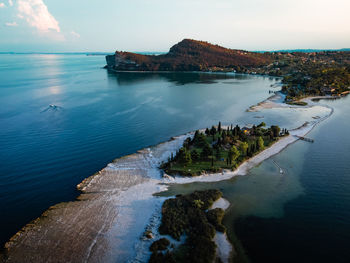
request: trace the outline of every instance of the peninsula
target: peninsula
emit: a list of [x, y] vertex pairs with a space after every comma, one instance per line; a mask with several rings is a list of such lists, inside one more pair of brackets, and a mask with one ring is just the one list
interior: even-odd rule
[[307, 96], [320, 96], [331, 95], [335, 97], [343, 96], [349, 94], [350, 82], [350, 51], [331, 51], [309, 52], [252, 52], [225, 48], [220, 46], [211, 44], [207, 42], [189, 39], [185, 39], [170, 48], [168, 53], [160, 55], [146, 55], [134, 53], [116, 51], [114, 55], [106, 55], [107, 69], [118, 71], [190, 71], [213, 72], [231, 72], [268, 75], [273, 76], [283, 77], [282, 81], [283, 85], [282, 90], [286, 95], [285, 102], [292, 103]]
[[[169, 258], [181, 256], [174, 241], [184, 236], [188, 238], [181, 244], [185, 251], [195, 243], [205, 245], [196, 249], [196, 255], [185, 254], [185, 262], [191, 261], [191, 256], [206, 257], [211, 263], [220, 253], [216, 252], [214, 243], [226, 233], [222, 225], [223, 210], [214, 208], [210, 209], [214, 201], [219, 201], [222, 194], [216, 190], [180, 196], [167, 200], [154, 194], [167, 190], [170, 183], [181, 184], [195, 182], [211, 182], [220, 181], [240, 175], [246, 175], [250, 169], [279, 152], [311, 131], [317, 124], [331, 116], [333, 109], [323, 106], [323, 110], [318, 115], [297, 128], [288, 131], [277, 126], [266, 127], [263, 122], [250, 127], [228, 126], [217, 125], [202, 131], [192, 132], [175, 137], [171, 140], [117, 159], [98, 172], [82, 181], [77, 187], [81, 193], [75, 201], [60, 203], [51, 207], [38, 218], [25, 226], [7, 242], [0, 259], [9, 262], [39, 262], [126, 262], [133, 259], [143, 262], [149, 259], [155, 262], [162, 262], [165, 256]], [[154, 71], [158, 70], [213, 71], [265, 74], [276, 76], [283, 76], [283, 92], [294, 101], [308, 94], [310, 82], [301, 80], [317, 81], [315, 77], [305, 69], [314, 63], [320, 63], [315, 71], [329, 72], [327, 86], [335, 85], [334, 94], [346, 92], [349, 81], [349, 64], [348, 53], [329, 53], [316, 54], [313, 63], [311, 54], [275, 53], [258, 53], [227, 49], [204, 42], [185, 40], [173, 47], [167, 55], [151, 56], [120, 52], [112, 56], [107, 56], [108, 68], [112, 70], [137, 70]], [[173, 216], [179, 213], [185, 213], [186, 217], [180, 222]], [[326, 86], [316, 86], [315, 90], [322, 91]], [[332, 74], [338, 70], [343, 71], [343, 75]], [[168, 174], [181, 176], [162, 176], [164, 171]], [[280, 101], [274, 103], [284, 107], [284, 103]], [[228, 259], [230, 251], [221, 257]], [[301, 92], [295, 94], [289, 93], [297, 89]], [[297, 70], [298, 65], [304, 65], [301, 70]], [[172, 239], [168, 241], [164, 239], [165, 235]], [[200, 220], [192, 225], [194, 219]], [[225, 246], [215, 246], [221, 249]], [[169, 68], [165, 67], [167, 61]], [[281, 66], [282, 60], [285, 66]]]
[[281, 130], [279, 126], [273, 126], [265, 128], [266, 124], [263, 122], [256, 126], [244, 127], [235, 126], [231, 125], [223, 128], [220, 121], [218, 126], [212, 126], [211, 129], [208, 128], [203, 132], [197, 130], [192, 139], [189, 137], [185, 140], [183, 146], [177, 151], [175, 157], [172, 153], [167, 162], [162, 164], [161, 167], [167, 174], [189, 176], [198, 176], [204, 173], [216, 173], [221, 172], [225, 169], [234, 170], [243, 162], [269, 147], [281, 137], [288, 136], [289, 134], [288, 130], [284, 129]]

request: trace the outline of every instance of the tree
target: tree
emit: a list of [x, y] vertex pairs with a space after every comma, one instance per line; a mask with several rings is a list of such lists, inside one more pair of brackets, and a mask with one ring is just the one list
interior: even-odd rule
[[193, 200], [193, 203], [194, 207], [200, 209], [204, 204], [205, 203], [201, 200], [200, 199], [196, 200]]
[[221, 128], [221, 122], [219, 120], [218, 129], [218, 131], [220, 134], [222, 129]]
[[228, 153], [228, 158], [230, 162], [230, 164], [238, 158], [240, 154], [236, 147], [233, 145], [230, 149]]
[[275, 125], [271, 126], [271, 129], [273, 133], [273, 137], [278, 137], [280, 133], [280, 127], [278, 126], [273, 126]]
[[198, 161], [200, 157], [200, 155], [196, 149], [195, 149], [191, 151], [191, 159], [194, 161]]
[[213, 137], [213, 142], [215, 140], [215, 136], [216, 132], [217, 132], [215, 127], [213, 125], [210, 131], [210, 133]]
[[257, 142], [258, 150], [263, 150], [264, 148], [264, 141], [262, 137], [260, 137], [262, 136], [258, 137]]
[[238, 135], [240, 131], [240, 128], [237, 124], [233, 130], [233, 134], [234, 136], [238, 136]]
[[205, 144], [207, 144], [206, 138], [204, 134], [203, 133], [199, 133], [198, 135], [193, 138], [193, 143], [196, 147], [200, 147], [201, 148], [205, 146]]
[[191, 155], [187, 150], [187, 149], [183, 147], [181, 148], [180, 149], [178, 155], [178, 159], [180, 163], [182, 163], [186, 165], [190, 163], [191, 163], [192, 159], [191, 161]]
[[246, 156], [247, 155], [247, 151], [249, 146], [247, 142], [242, 142], [239, 146], [239, 148], [243, 156]]
[[191, 138], [189, 137], [187, 138], [186, 139], [183, 144], [183, 148], [184, 147], [188, 150], [190, 147], [191, 142]]
[[260, 128], [261, 127], [265, 127], [266, 126], [265, 122], [262, 122], [256, 127]]
[[203, 149], [200, 155], [201, 159], [207, 159], [209, 155], [210, 155], [212, 151], [208, 143], [203, 147]]
[[216, 148], [216, 159], [219, 160], [220, 160], [221, 156], [221, 150], [219, 146]]

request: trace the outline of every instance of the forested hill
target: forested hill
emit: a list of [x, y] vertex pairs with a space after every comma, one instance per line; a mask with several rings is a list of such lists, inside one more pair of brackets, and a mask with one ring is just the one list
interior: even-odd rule
[[211, 44], [207, 42], [188, 39], [185, 39], [170, 48], [169, 53], [157, 56], [153, 55], [144, 55], [127, 52], [116, 52], [115, 55], [111, 55], [106, 57], [108, 67], [117, 70], [129, 70], [133, 71], [137, 70], [144, 71], [203, 71], [234, 70], [241, 71], [241, 68], [247, 68], [258, 67], [269, 64], [273, 61], [270, 53], [258, 53], [239, 50], [229, 49], [216, 45]]
[[283, 85], [282, 91], [287, 95], [286, 100], [290, 101], [294, 101], [306, 96], [314, 95], [315, 96], [324, 95], [343, 96], [350, 93], [350, 51], [295, 52], [268, 52], [262, 53], [239, 50], [229, 49], [216, 45], [211, 44], [207, 42], [185, 39], [169, 49], [168, 53], [160, 55], [147, 55], [125, 52], [117, 52], [113, 55], [106, 56], [107, 68], [120, 71], [216, 71], [258, 74], [283, 77], [282, 81]]

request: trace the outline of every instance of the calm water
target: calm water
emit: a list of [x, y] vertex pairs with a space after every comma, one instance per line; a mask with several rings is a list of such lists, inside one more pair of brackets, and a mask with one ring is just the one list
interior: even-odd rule
[[[83, 179], [101, 169], [113, 159], [168, 139], [172, 136], [208, 126], [218, 122], [243, 124], [264, 122], [290, 128], [298, 126], [325, 110], [318, 107], [311, 109], [277, 109], [255, 113], [245, 112], [245, 109], [269, 96], [268, 91], [275, 81], [269, 78], [223, 74], [130, 74], [112, 74], [100, 68], [104, 65], [104, 58], [77, 55], [0, 55], [0, 234], [0, 241], [4, 242], [21, 227], [38, 216], [52, 204], [73, 199], [78, 194], [74, 186]], [[251, 170], [249, 175], [218, 183], [199, 183], [179, 186], [170, 189], [170, 193], [190, 192], [195, 189], [220, 188], [233, 205], [224, 220], [230, 238], [245, 251], [252, 262], [350, 262], [348, 243], [350, 239], [350, 171], [349, 159], [350, 149], [348, 113], [350, 109], [350, 97], [340, 100], [326, 102], [336, 109], [333, 116], [314, 129], [309, 136], [315, 139], [315, 143], [297, 142], [278, 155]], [[281, 176], [272, 159], [276, 161], [286, 172]], [[50, 103], [60, 107], [49, 108]], [[242, 252], [240, 258], [248, 258]]]
[[[350, 262], [350, 251], [348, 247], [350, 239], [350, 168], [349, 159], [350, 149], [348, 112], [350, 111], [350, 97], [340, 100], [323, 102], [331, 106], [335, 109], [333, 116], [316, 127], [308, 136], [316, 140], [313, 144], [301, 141], [290, 146], [278, 155], [273, 157], [250, 171], [248, 176], [234, 178], [229, 180], [212, 184], [201, 183], [172, 187], [167, 194], [188, 193], [196, 189], [220, 188], [232, 205], [224, 219], [224, 223], [227, 227], [230, 239], [235, 242], [236, 247], [241, 250], [239, 257], [244, 262], [248, 261], [255, 262]], [[286, 173], [282, 175], [272, 160], [278, 163]]]
[[[268, 90], [274, 81], [268, 78], [230, 75], [226, 74], [111, 74], [101, 68], [106, 64], [103, 56], [66, 55], [0, 55], [0, 242], [3, 243], [29, 221], [37, 217], [50, 206], [59, 202], [71, 200], [77, 196], [75, 185], [105, 166], [115, 158], [132, 153], [142, 148], [167, 140], [172, 136], [214, 124], [220, 120], [224, 122], [245, 120], [244, 109], [268, 96]], [[256, 123], [255, 114], [250, 114], [249, 118]], [[59, 107], [49, 107], [50, 103]]]

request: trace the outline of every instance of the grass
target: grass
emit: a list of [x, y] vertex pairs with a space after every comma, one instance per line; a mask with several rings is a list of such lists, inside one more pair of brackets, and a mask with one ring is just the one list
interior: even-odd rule
[[198, 174], [198, 175], [204, 172], [205, 171], [212, 170], [210, 169], [217, 171], [224, 169], [229, 169], [233, 168], [229, 164], [228, 167], [226, 161], [214, 161], [213, 166], [211, 164], [211, 159], [210, 161], [206, 161], [192, 162], [192, 163], [185, 166], [182, 165], [177, 163], [172, 166], [171, 170], [174, 171], [184, 173]]
[[[245, 156], [239, 156], [236, 161], [231, 164], [227, 165], [227, 161], [226, 160], [228, 155], [228, 151], [222, 149], [220, 159], [224, 157], [224, 161], [219, 160], [218, 161], [214, 155], [214, 161], [212, 166], [211, 156], [210, 155], [207, 161], [192, 161], [192, 163], [185, 165], [180, 163], [174, 162], [172, 163], [171, 168], [164, 170], [169, 174], [179, 174], [183, 176], [198, 176], [206, 172], [220, 172], [224, 169], [234, 170], [236, 167], [251, 157]], [[265, 148], [261, 150], [254, 153], [252, 157], [256, 155], [266, 149], [272, 146], [278, 140], [274, 140], [276, 141], [265, 142]], [[193, 148], [200, 152], [201, 152], [201, 148]]]
[[[207, 172], [210, 173], [221, 173], [224, 169], [233, 170], [243, 162], [253, 156], [272, 145], [280, 136], [284, 136], [284, 134], [273, 138], [272, 132], [276, 133], [276, 127], [278, 128], [278, 132], [280, 132], [280, 128], [278, 126], [271, 126], [271, 128], [266, 129], [261, 126], [253, 127], [253, 135], [237, 128], [220, 132], [216, 132], [214, 137], [208, 133], [204, 134], [197, 131], [193, 139], [187, 137], [183, 146], [175, 155], [168, 159], [168, 162], [162, 164], [161, 167], [166, 173], [171, 175], [194, 176], [198, 176]], [[231, 164], [226, 161], [230, 160], [229, 156], [234, 156]], [[248, 149], [244, 150], [244, 144], [249, 145]], [[217, 156], [217, 149], [220, 149], [219, 156]], [[263, 139], [264, 147], [260, 146]], [[203, 155], [203, 150], [207, 153]], [[198, 154], [194, 154], [195, 150]]]
[[287, 102], [288, 105], [293, 105], [302, 106], [306, 106], [309, 105], [305, 102], [301, 101], [293, 101], [291, 102]]

